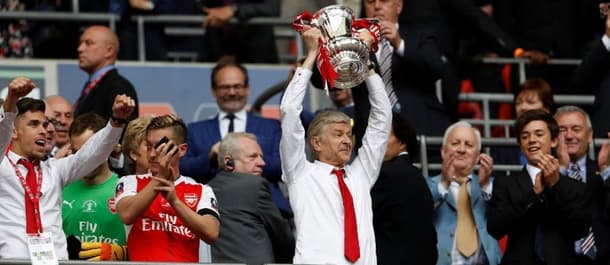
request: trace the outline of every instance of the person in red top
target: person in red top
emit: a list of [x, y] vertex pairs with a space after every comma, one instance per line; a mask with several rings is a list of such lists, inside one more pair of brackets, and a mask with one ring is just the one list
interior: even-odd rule
[[216, 199], [211, 187], [198, 183], [194, 180], [179, 174], [179, 160], [186, 152], [186, 127], [182, 120], [174, 115], [165, 115], [152, 119], [146, 130], [146, 138], [147, 154], [149, 162], [150, 174], [126, 176], [120, 179], [116, 186], [115, 197], [118, 212], [121, 219], [126, 226], [128, 231], [127, 242], [130, 261], [187, 262], [199, 262], [199, 247], [200, 239], [209, 244], [215, 242], [219, 234], [219, 215]]

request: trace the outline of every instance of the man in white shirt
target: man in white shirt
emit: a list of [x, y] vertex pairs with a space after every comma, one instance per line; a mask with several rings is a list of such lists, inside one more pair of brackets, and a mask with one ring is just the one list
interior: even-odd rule
[[[0, 202], [0, 235], [0, 259], [26, 259], [30, 258], [28, 238], [45, 235], [52, 240], [54, 250], [58, 259], [64, 260], [68, 258], [66, 239], [62, 230], [61, 209], [61, 192], [63, 187], [90, 172], [105, 160], [119, 140], [125, 120], [134, 111], [134, 101], [125, 95], [117, 95], [112, 107], [112, 117], [108, 125], [90, 138], [77, 154], [61, 159], [41, 161], [46, 155], [45, 146], [47, 139], [45, 108], [44, 101], [29, 98], [19, 99], [29, 93], [35, 86], [29, 78], [17, 77], [9, 85], [9, 93], [0, 114], [0, 149], [5, 153], [0, 158]], [[11, 147], [7, 150], [9, 140]]]
[[[349, 163], [352, 152], [352, 130], [349, 117], [338, 111], [323, 112], [310, 123], [307, 140], [315, 159], [314, 163], [307, 161], [305, 153], [305, 131], [299, 118], [302, 108], [302, 103], [317, 53], [320, 31], [316, 28], [307, 28], [302, 34], [308, 49], [308, 54], [302, 66], [298, 68], [281, 101], [282, 137], [280, 145], [283, 179], [288, 186], [291, 206], [294, 212], [297, 240], [294, 263], [303, 264], [376, 264], [376, 251], [372, 220], [372, 211], [370, 191], [378, 176], [387, 145], [391, 121], [391, 106], [381, 78], [371, 68], [366, 78], [371, 108], [368, 125], [357, 156]], [[371, 35], [364, 31], [359, 37], [370, 47], [373, 41]]]

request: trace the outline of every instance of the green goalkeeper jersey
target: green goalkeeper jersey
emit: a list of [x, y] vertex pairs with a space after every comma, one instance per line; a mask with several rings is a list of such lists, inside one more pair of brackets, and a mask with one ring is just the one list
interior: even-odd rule
[[62, 213], [63, 225], [63, 229], [66, 236], [73, 235], [77, 237], [81, 242], [98, 242], [125, 245], [126, 241], [125, 234], [125, 228], [116, 211], [114, 196], [115, 186], [118, 180], [118, 175], [112, 172], [112, 176], [106, 182], [96, 185], [86, 185], [82, 179], [79, 180], [67, 186], [63, 191]]

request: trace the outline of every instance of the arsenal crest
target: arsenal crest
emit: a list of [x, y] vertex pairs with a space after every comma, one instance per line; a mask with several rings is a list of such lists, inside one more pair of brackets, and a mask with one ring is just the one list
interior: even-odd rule
[[192, 208], [196, 206], [198, 199], [198, 197], [196, 193], [185, 193], [184, 196], [184, 200], [187, 205]]

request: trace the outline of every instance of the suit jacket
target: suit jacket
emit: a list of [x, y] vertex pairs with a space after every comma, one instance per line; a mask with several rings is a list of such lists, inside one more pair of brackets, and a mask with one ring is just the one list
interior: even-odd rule
[[[488, 214], [488, 230], [492, 236], [499, 239], [508, 234], [507, 246], [501, 264], [517, 264], [521, 265], [538, 264], [577, 264], [575, 249], [575, 241], [585, 236], [591, 224], [591, 214], [586, 195], [586, 188], [583, 183], [562, 175], [557, 183], [551, 188], [546, 188], [541, 196], [536, 196], [533, 190], [533, 184], [525, 167], [521, 174], [513, 176], [499, 176], [495, 178], [493, 185], [493, 193]], [[536, 253], [536, 234], [539, 228], [542, 232], [543, 252], [545, 262], [540, 261]]]
[[578, 68], [573, 72], [572, 81], [575, 90], [579, 90], [588, 93], [595, 94], [594, 104], [592, 108], [592, 112], [591, 119], [593, 126], [595, 136], [605, 138], [610, 130], [610, 119], [607, 118], [608, 113], [610, 113], [610, 52], [607, 51], [600, 38], [593, 45], [588, 53], [584, 57]]
[[267, 181], [261, 177], [253, 175], [220, 171], [208, 184], [213, 188], [215, 195], [218, 200], [221, 218], [219, 239], [212, 245], [212, 262], [235, 262], [251, 264], [282, 263], [290, 263], [294, 254], [295, 244], [293, 233], [287, 220], [282, 217], [272, 201]]
[[139, 109], [138, 99], [136, 91], [132, 84], [125, 78], [119, 74], [116, 68], [106, 73], [84, 99], [78, 104], [78, 108], [74, 112], [74, 116], [76, 117], [83, 113], [94, 112], [100, 115], [106, 119], [110, 118], [112, 114], [112, 108], [116, 95], [125, 94], [131, 97], [136, 103], [135, 108], [133, 112], [127, 120], [133, 120], [139, 116], [138, 107]]
[[[218, 114], [214, 118], [189, 124], [187, 141], [188, 145], [187, 152], [180, 162], [180, 170], [183, 175], [192, 177], [200, 182], [207, 182], [215, 175], [217, 168], [217, 161], [209, 161], [208, 154], [213, 145], [221, 140], [219, 127]], [[281, 136], [281, 130], [279, 122], [276, 120], [264, 118], [248, 113], [245, 132], [256, 134], [257, 141], [263, 152], [266, 165], [263, 172], [263, 176], [273, 183], [277, 183], [281, 176], [281, 171], [279, 151], [279, 144]]]
[[604, 182], [599, 173], [598, 167], [595, 161], [591, 160], [587, 160], [586, 167], [587, 167], [586, 186], [586, 194], [591, 196], [589, 204], [591, 205], [592, 217], [591, 221], [597, 249], [597, 264], [610, 264], [610, 223], [607, 222], [607, 214], [605, 209], [604, 196]]
[[377, 264], [382, 265], [394, 264], [399, 265], [415, 264], [420, 265], [435, 265], [438, 258], [436, 244], [437, 244], [436, 233], [433, 223], [433, 203], [431, 194], [427, 187], [426, 181], [417, 168], [412, 165], [409, 155], [401, 155], [391, 160], [383, 163], [379, 177], [371, 191], [373, 210], [373, 224], [375, 233], [377, 257]]
[[[392, 59], [392, 84], [401, 105], [401, 114], [410, 121], [416, 130], [417, 134], [422, 134], [438, 136], [443, 135], [445, 130], [450, 124], [446, 109], [437, 98], [435, 83], [444, 73], [444, 68], [438, 44], [438, 39], [432, 32], [425, 29], [411, 28], [401, 25], [399, 32], [405, 44], [404, 56], [400, 56], [394, 53]], [[361, 139], [366, 128], [370, 107], [366, 85], [362, 83], [352, 89], [355, 112], [355, 120], [354, 129], [357, 139]], [[312, 78], [312, 83], [318, 87], [322, 87], [318, 71], [316, 71], [317, 77]], [[371, 53], [371, 60], [376, 61], [375, 55]], [[377, 66], [376, 72], [380, 72]]]
[[[260, 63], [277, 63], [278, 59], [273, 30], [273, 26], [263, 25], [249, 25], [242, 23], [230, 25], [219, 28], [214, 28], [208, 27], [204, 36], [203, 47], [201, 54], [202, 59], [206, 61], [217, 61], [222, 55], [231, 54], [236, 56], [239, 62]], [[234, 17], [241, 21], [254, 17], [280, 17], [280, 0], [233, 0], [232, 3], [238, 8]]]
[[[456, 201], [450, 191], [444, 198], [438, 191], [438, 185], [442, 178], [441, 174], [428, 179], [428, 186], [432, 194], [435, 209], [434, 222], [437, 233], [439, 258], [437, 264], [442, 265], [451, 264], [451, 254], [453, 247], [455, 230], [457, 223], [457, 214]], [[489, 203], [485, 199], [484, 194], [478, 182], [478, 175], [472, 174], [472, 178], [470, 190], [471, 205], [480, 242], [481, 242], [490, 265], [498, 264], [500, 262], [501, 254], [500, 248], [497, 240], [490, 235], [487, 230], [487, 225], [488, 221], [487, 216]]]

